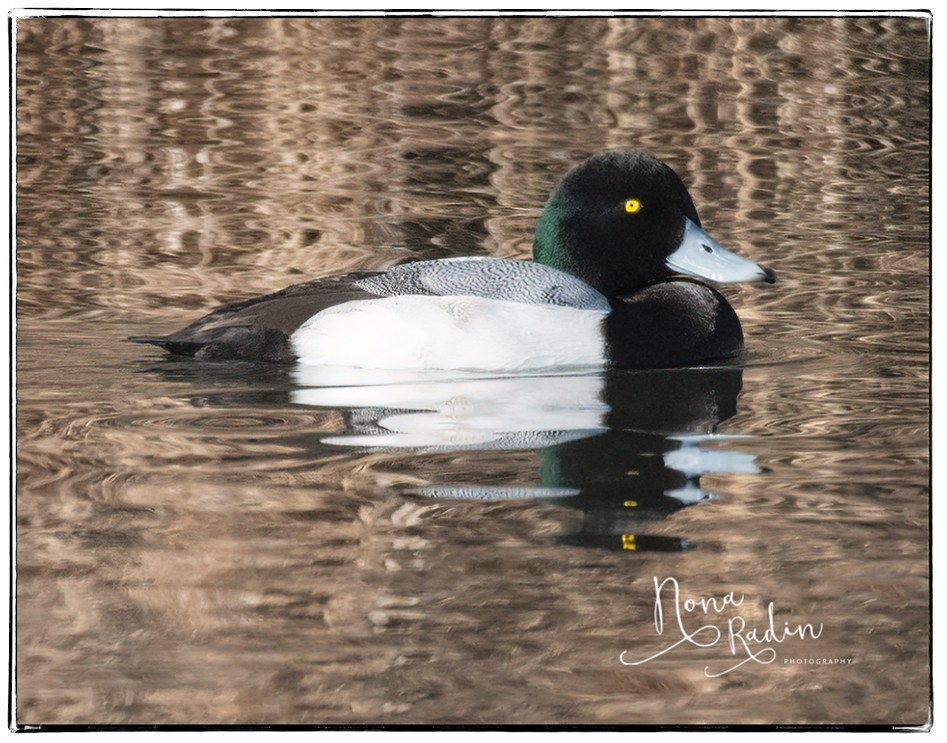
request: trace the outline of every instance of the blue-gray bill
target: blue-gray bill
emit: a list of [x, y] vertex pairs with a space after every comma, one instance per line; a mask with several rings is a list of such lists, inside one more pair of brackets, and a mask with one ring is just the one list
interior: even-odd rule
[[771, 284], [776, 282], [776, 273], [771, 269], [763, 267], [752, 261], [732, 253], [719, 244], [706, 232], [690, 219], [686, 219], [684, 235], [678, 248], [666, 258], [666, 265], [677, 273], [704, 279], [718, 283], [751, 282], [764, 281]]

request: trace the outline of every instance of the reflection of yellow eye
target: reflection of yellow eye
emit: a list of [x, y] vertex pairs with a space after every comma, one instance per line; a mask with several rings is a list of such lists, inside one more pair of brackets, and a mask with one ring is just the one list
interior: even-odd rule
[[640, 201], [636, 199], [630, 199], [625, 202], [624, 207], [626, 212], [631, 213], [636, 213], [640, 210], [642, 206]]

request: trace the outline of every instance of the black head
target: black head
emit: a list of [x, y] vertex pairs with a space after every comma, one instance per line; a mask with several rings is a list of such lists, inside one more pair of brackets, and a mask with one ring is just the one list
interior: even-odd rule
[[[697, 212], [684, 184], [672, 169], [644, 152], [607, 152], [593, 156], [567, 174], [551, 194], [537, 228], [534, 244], [534, 257], [536, 261], [574, 274], [608, 296], [634, 290], [677, 274], [684, 274], [719, 281], [750, 280], [774, 280], [774, 274], [726, 251], [701, 230]], [[739, 261], [740, 271], [706, 265], [708, 260], [719, 262], [721, 256], [730, 263]], [[689, 246], [688, 255], [681, 261], [684, 246]]]

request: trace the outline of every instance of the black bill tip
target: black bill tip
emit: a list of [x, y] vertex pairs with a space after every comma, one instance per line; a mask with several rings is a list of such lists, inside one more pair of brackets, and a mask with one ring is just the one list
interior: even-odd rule
[[765, 282], [771, 284], [776, 284], [776, 273], [771, 268], [763, 268]]

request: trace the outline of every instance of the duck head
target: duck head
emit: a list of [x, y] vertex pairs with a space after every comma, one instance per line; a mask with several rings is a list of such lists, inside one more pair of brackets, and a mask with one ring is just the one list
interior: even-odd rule
[[603, 153], [591, 157], [568, 173], [551, 194], [537, 227], [533, 252], [536, 261], [576, 275], [607, 296], [616, 296], [680, 274], [720, 283], [755, 281], [776, 282], [774, 272], [725, 249], [703, 230], [691, 197], [677, 174], [667, 165], [641, 151]]

